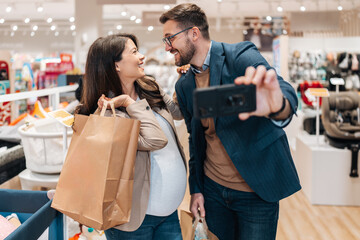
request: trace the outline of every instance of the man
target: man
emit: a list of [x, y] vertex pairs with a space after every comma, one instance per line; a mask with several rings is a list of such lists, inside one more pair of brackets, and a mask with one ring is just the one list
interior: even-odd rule
[[[275, 239], [279, 208], [279, 200], [293, 194], [301, 188], [295, 167], [293, 163], [285, 133], [282, 128], [290, 122], [292, 115], [296, 112], [297, 98], [293, 88], [275, 73], [251, 42], [232, 44], [221, 43], [210, 40], [206, 15], [197, 5], [188, 3], [178, 5], [162, 14], [160, 21], [163, 25], [165, 49], [174, 55], [176, 66], [191, 64], [191, 69], [177, 81], [175, 88], [178, 102], [183, 114], [189, 134], [190, 156], [189, 160], [191, 204], [190, 208], [193, 214], [197, 215], [199, 209], [201, 217], [205, 216], [209, 229], [222, 240], [241, 239]], [[193, 117], [193, 104], [192, 93], [195, 88], [234, 83], [234, 79], [236, 84], [255, 84], [257, 89], [257, 108], [255, 112], [242, 113], [237, 116], [210, 118], [200, 120]]]

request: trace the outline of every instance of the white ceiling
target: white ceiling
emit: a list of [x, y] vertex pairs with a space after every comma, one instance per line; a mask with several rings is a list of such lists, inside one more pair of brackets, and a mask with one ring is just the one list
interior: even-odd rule
[[[300, 12], [300, 5], [306, 6], [306, 11], [332, 11], [337, 10], [338, 5], [341, 4], [344, 10], [360, 9], [360, 0], [222, 0], [220, 4], [218, 0], [177, 0], [177, 3], [190, 2], [196, 3], [205, 11], [209, 18], [230, 18], [241, 18], [247, 16], [265, 16], [269, 15], [274, 16], [285, 15], [290, 12]], [[0, 18], [5, 19], [5, 23], [0, 24], [0, 31], [11, 31], [11, 27], [15, 24], [19, 25], [19, 30], [30, 29], [26, 31], [31, 31], [31, 24], [36, 23], [39, 27], [39, 31], [44, 29], [49, 30], [50, 24], [46, 23], [46, 19], [49, 17], [53, 18], [53, 24], [57, 25], [59, 30], [69, 30], [71, 23], [67, 20], [74, 15], [74, 0], [1, 0], [0, 5]], [[129, 15], [135, 15], [140, 19], [144, 11], [156, 11], [160, 12], [164, 11], [164, 4], [152, 4], [150, 0], [146, 4], [119, 4], [103, 5], [103, 17], [109, 28], [115, 28], [117, 24], [122, 23], [134, 24], [129, 19]], [[37, 7], [40, 3], [44, 8], [42, 13], [37, 12]], [[8, 14], [5, 10], [10, 4], [14, 9]], [[276, 10], [280, 4], [285, 10], [281, 13]], [[31, 19], [29, 24], [24, 24], [24, 19], [28, 17]], [[127, 16], [121, 16], [122, 11], [128, 12]], [[138, 25], [146, 26], [146, 22]], [[120, 3], [124, 0], [118, 0]], [[174, 6], [173, 3], [170, 7]]]

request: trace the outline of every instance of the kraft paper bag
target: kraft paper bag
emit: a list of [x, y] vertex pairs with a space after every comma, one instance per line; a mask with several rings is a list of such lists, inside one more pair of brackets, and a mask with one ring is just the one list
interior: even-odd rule
[[76, 114], [74, 124], [74, 131], [65, 161], [60, 175], [52, 205], [52, 207], [77, 221], [82, 224], [100, 230], [104, 230], [128, 222], [130, 218], [133, 188], [134, 173], [134, 169], [140, 125], [140, 121], [126, 118], [116, 117], [113, 103], [109, 102], [112, 108], [113, 117], [105, 117], [104, 114], [108, 103], [106, 102], [99, 116], [98, 111], [90, 116]]
[[192, 213], [182, 210], [180, 212], [180, 222], [183, 239], [198, 240], [219, 240], [216, 235], [215, 235], [209, 230], [207, 225], [205, 219], [200, 217], [194, 218]]

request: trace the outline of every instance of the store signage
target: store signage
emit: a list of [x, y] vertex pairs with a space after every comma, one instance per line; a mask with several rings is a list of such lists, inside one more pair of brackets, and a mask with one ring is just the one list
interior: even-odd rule
[[308, 90], [310, 95], [317, 97], [329, 97], [329, 94], [328, 89], [324, 88], [309, 88]]
[[70, 54], [61, 53], [60, 56], [61, 62], [72, 62], [72, 55]]

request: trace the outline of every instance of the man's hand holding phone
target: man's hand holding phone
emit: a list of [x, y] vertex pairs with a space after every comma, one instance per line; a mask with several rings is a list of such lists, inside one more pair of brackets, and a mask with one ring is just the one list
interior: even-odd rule
[[[283, 94], [280, 87], [277, 77], [276, 72], [272, 69], [267, 71], [265, 67], [261, 65], [256, 68], [252, 67], [247, 68], [244, 76], [239, 77], [235, 79], [234, 83], [237, 85], [247, 85], [254, 84], [256, 87], [256, 110], [252, 112], [245, 112], [238, 115], [240, 120], [245, 120], [252, 116], [269, 116], [269, 114], [278, 112], [282, 109], [283, 99]], [[285, 103], [286, 105], [282, 112], [286, 115], [289, 110], [289, 105], [287, 101]], [[283, 114], [279, 115], [279, 119], [281, 119]]]

